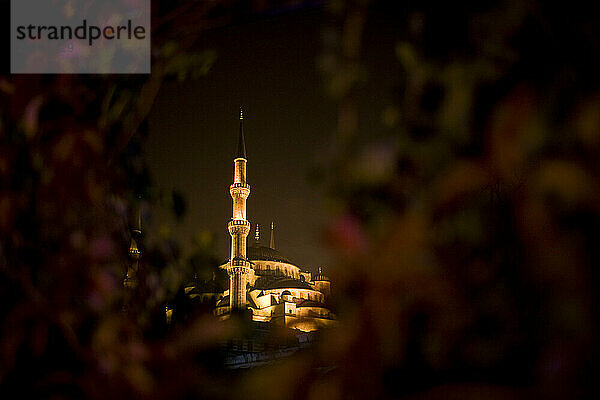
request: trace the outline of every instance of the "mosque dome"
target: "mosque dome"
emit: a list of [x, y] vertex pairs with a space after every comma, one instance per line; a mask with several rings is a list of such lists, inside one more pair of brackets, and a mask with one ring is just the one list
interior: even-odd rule
[[257, 289], [265, 290], [284, 289], [306, 289], [310, 290], [313, 289], [308, 283], [300, 280], [284, 276], [280, 277], [262, 276], [255, 281], [254, 286]]
[[248, 260], [253, 261], [268, 261], [288, 263], [294, 265], [291, 261], [276, 250], [270, 247], [263, 246], [257, 243], [255, 243], [247, 248], [247, 256]]

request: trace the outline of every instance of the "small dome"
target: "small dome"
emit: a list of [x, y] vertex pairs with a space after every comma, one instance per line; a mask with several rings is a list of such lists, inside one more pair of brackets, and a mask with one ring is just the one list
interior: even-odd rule
[[293, 298], [291, 292], [288, 290], [284, 290], [281, 294], [281, 299], [286, 302], [292, 302], [293, 300]]

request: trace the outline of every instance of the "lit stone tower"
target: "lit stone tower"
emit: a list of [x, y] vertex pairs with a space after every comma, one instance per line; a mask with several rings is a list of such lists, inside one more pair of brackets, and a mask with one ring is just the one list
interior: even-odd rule
[[230, 193], [233, 200], [233, 215], [228, 225], [228, 229], [231, 236], [231, 257], [227, 268], [230, 279], [230, 305], [232, 310], [242, 310], [246, 309], [246, 294], [247, 278], [250, 271], [250, 262], [246, 259], [247, 249], [247, 237], [250, 231], [250, 224], [246, 217], [246, 201], [250, 193], [250, 187], [246, 181], [246, 166], [247, 160], [244, 133], [243, 118], [243, 110], [240, 108], [240, 118], [238, 146], [236, 155], [234, 159], [234, 181], [230, 188]]

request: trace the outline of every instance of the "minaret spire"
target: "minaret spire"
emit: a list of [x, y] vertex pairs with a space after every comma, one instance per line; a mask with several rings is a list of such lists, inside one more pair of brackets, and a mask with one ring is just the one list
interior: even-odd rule
[[255, 238], [256, 242], [259, 242], [260, 238], [260, 234], [259, 225], [257, 222], [256, 227]]
[[236, 156], [235, 158], [242, 158], [247, 159], [246, 150], [245, 140], [244, 127], [244, 113], [242, 108], [240, 107], [239, 127], [238, 144]]
[[230, 306], [232, 310], [242, 310], [246, 309], [246, 288], [249, 272], [250, 274], [250, 262], [246, 259], [247, 249], [247, 237], [250, 231], [250, 223], [247, 219], [246, 214], [246, 201], [250, 193], [250, 185], [247, 184], [246, 177], [246, 166], [247, 162], [243, 122], [244, 115], [240, 107], [240, 127], [237, 153], [234, 159], [234, 170], [233, 183], [230, 187], [230, 194], [233, 200], [232, 217], [228, 225], [228, 229], [231, 236], [231, 257], [227, 268], [230, 279]]
[[271, 227], [270, 244], [270, 248], [275, 249], [274, 229], [274, 221], [272, 221], [271, 223]]

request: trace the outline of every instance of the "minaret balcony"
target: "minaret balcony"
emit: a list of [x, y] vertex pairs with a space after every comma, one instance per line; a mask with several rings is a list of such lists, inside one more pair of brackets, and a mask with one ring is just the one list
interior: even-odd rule
[[227, 268], [230, 273], [235, 272], [242, 273], [248, 273], [251, 267], [251, 262], [248, 260], [244, 258], [240, 257], [236, 257], [232, 260], [231, 260]]
[[252, 263], [244, 257], [237, 256], [230, 260], [227, 266], [227, 270], [229, 275], [246, 274], [250, 272]]
[[250, 273], [251, 268], [250, 268], [248, 263], [248, 266], [232, 266], [228, 268], [228, 274], [231, 275], [242, 275]]
[[140, 250], [135, 247], [132, 246], [129, 250], [129, 254], [132, 258], [137, 260], [140, 259], [141, 255], [141, 254]]
[[231, 219], [228, 224], [228, 227], [233, 226], [246, 226], [250, 227], [250, 223], [248, 220], [242, 219]]
[[246, 220], [240, 219], [233, 219], [229, 221], [228, 225], [228, 229], [230, 233], [230, 234], [234, 235], [239, 233], [247, 236], [250, 230], [250, 222]]
[[230, 192], [231, 196], [238, 196], [247, 198], [249, 196], [250, 192], [250, 185], [245, 183], [235, 183], [230, 186]]

